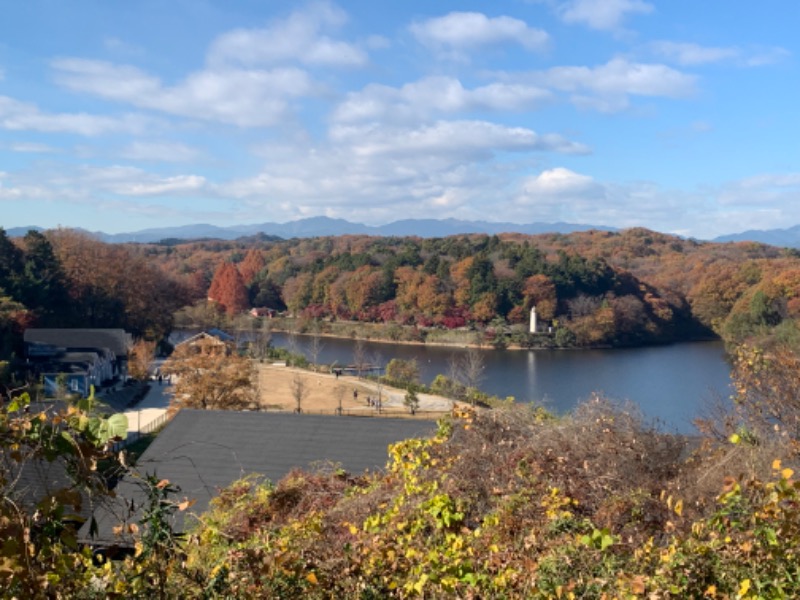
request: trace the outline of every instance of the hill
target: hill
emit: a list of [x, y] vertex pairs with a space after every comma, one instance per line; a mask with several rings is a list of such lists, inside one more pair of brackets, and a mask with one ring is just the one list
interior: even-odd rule
[[[516, 232], [526, 234], [553, 233], [568, 233], [593, 229], [612, 231], [612, 228], [565, 223], [540, 223], [522, 224], [476, 221], [421, 219], [406, 219], [379, 226], [370, 226], [327, 217], [313, 217], [284, 223], [266, 223], [222, 227], [210, 224], [195, 224], [172, 227], [155, 228], [116, 234], [109, 234], [98, 231], [89, 233], [97, 239], [112, 243], [153, 243], [168, 239], [196, 240], [205, 239], [231, 240], [260, 234], [286, 239], [349, 235], [392, 236], [413, 236], [428, 238], [474, 233], [493, 234]], [[11, 237], [22, 237], [30, 229], [43, 230], [37, 227], [18, 227], [9, 229], [6, 233]]]

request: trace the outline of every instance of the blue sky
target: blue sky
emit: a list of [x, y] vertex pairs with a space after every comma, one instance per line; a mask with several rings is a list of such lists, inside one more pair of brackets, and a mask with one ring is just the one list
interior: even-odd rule
[[561, 221], [619, 227], [637, 226], [702, 238], [751, 229], [782, 228], [800, 224], [800, 138], [797, 22], [800, 10], [795, 0], [770, 0], [759, 4], [726, 0], [510, 0], [503, 2], [289, 2], [273, 0], [133, 0], [129, 2], [30, 0], [5, 3], [0, 29], [0, 226], [81, 227], [113, 233], [192, 223], [234, 224], [287, 221], [321, 215], [378, 225], [405, 218], [452, 218], [524, 223]]

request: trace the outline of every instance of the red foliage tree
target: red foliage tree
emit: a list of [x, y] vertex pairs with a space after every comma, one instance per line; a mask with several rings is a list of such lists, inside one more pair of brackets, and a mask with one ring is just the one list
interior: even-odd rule
[[249, 306], [247, 290], [241, 275], [234, 264], [227, 262], [222, 262], [215, 273], [208, 291], [208, 299], [224, 307], [227, 314], [232, 315], [245, 311]]
[[266, 265], [263, 254], [259, 249], [251, 248], [247, 253], [245, 257], [238, 266], [238, 269], [241, 275], [243, 281], [246, 286], [251, 284], [257, 275], [263, 270]]

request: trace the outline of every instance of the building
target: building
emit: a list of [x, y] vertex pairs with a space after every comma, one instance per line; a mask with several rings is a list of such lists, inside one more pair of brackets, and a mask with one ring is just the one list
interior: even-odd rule
[[553, 329], [551, 325], [548, 322], [540, 320], [537, 315], [536, 306], [534, 305], [531, 309], [530, 314], [529, 333], [533, 334], [542, 333], [552, 333]]
[[62, 392], [76, 393], [85, 396], [89, 394], [92, 386], [99, 387], [118, 379], [124, 379], [127, 374], [127, 363], [128, 353], [133, 343], [132, 336], [121, 329], [32, 329], [25, 330], [24, 335], [25, 354], [28, 371], [35, 377], [41, 377], [45, 386], [45, 394], [50, 397]]

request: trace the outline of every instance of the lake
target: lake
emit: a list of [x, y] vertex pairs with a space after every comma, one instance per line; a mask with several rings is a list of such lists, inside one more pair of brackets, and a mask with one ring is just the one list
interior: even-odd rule
[[[591, 350], [481, 350], [485, 364], [484, 379], [480, 386], [482, 390], [502, 398], [512, 396], [519, 402], [537, 402], [558, 413], [565, 413], [596, 392], [614, 400], [635, 402], [647, 419], [657, 422], [663, 430], [685, 433], [694, 432], [692, 420], [701, 415], [713, 399], [729, 397], [730, 371], [721, 342], [698, 342], [638, 348]], [[365, 342], [365, 349], [371, 363], [385, 364], [393, 358], [408, 360], [416, 358], [424, 384], [430, 383], [437, 374], [447, 374], [452, 357], [464, 356], [466, 349]], [[318, 363], [344, 365], [353, 363], [354, 341], [343, 339], [322, 338], [323, 347], [318, 358]], [[287, 347], [287, 337], [275, 332], [271, 342], [278, 347]], [[297, 336], [298, 349], [308, 354], [309, 337]]]

